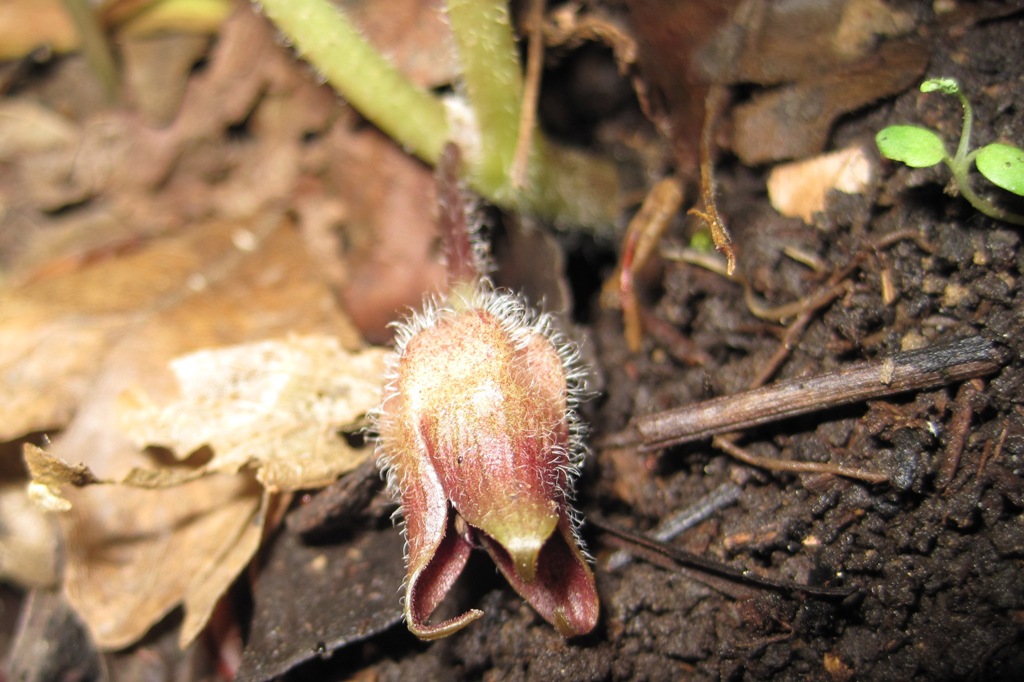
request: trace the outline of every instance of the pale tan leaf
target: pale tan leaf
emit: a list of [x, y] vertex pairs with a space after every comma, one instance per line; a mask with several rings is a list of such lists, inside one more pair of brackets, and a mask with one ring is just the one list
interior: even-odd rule
[[[362, 344], [294, 225], [282, 218], [298, 187], [321, 173], [309, 136], [325, 131], [338, 116], [337, 98], [276, 42], [272, 26], [249, 6], [230, 3], [239, 10], [226, 22], [202, 70], [189, 75], [178, 114], [166, 128], [151, 129], [133, 109], [105, 109], [74, 59], [57, 61], [42, 82], [19, 93], [18, 100], [38, 96], [52, 111], [20, 101], [5, 110], [16, 115], [0, 123], [0, 152], [8, 154], [0, 192], [4, 199], [0, 227], [0, 440], [14, 440], [36, 430], [57, 431], [32, 494], [55, 511], [67, 550], [63, 591], [101, 648], [119, 648], [135, 643], [169, 611], [185, 606], [184, 640], [191, 639], [203, 626], [214, 604], [252, 555], [265, 528], [260, 504], [266, 492], [249, 469], [231, 477], [202, 469], [203, 457], [178, 462], [162, 451], [142, 451], [118, 430], [117, 398], [134, 387], [162, 406], [178, 397], [171, 359], [198, 350], [311, 333], [335, 337], [343, 348]], [[79, 463], [106, 485], [76, 487]], [[240, 124], [252, 135], [241, 141], [230, 131]]]
[[[169, 542], [138, 542], [143, 557], [135, 556], [135, 561], [146, 565], [147, 551], [178, 548], [173, 552], [177, 569], [183, 566], [191, 570], [160, 573], [167, 578], [159, 587], [165, 589], [179, 581], [187, 614], [179, 637], [183, 649], [202, 630], [219, 598], [256, 551], [262, 536], [267, 496], [259, 494], [249, 477], [211, 477], [200, 487], [192, 486], [190, 495], [183, 491], [180, 496], [190, 502], [188, 513], [176, 522]], [[28, 494], [50, 511], [68, 511], [74, 506], [67, 497], [82, 499], [73, 492], [63, 494], [61, 486], [83, 487], [95, 484], [117, 484], [99, 479], [84, 465], [71, 465], [33, 445], [25, 445], [25, 459], [33, 477]], [[79, 602], [102, 626], [93, 633], [101, 640], [114, 648], [137, 638], [131, 621], [124, 622], [125, 615], [150, 605], [153, 611], [163, 613], [169, 605], [156, 601], [161, 590], [155, 588], [141, 603], [130, 594], [102, 592], [102, 601], [91, 601], [95, 594], [78, 594]], [[74, 527], [76, 541], [69, 546], [80, 551], [90, 551], [90, 547], [109, 552], [106, 539], [117, 535], [95, 537], [96, 525], [87, 517], [67, 516], [64, 521]], [[117, 492], [119, 498], [135, 499], [141, 517], [149, 518], [152, 504], [161, 502], [158, 496], [148, 500], [149, 505], [140, 502], [132, 486], [153, 484], [153, 480], [137, 479], [138, 469], [131, 472]], [[197, 469], [191, 471], [157, 470], [152, 472], [162, 486], [183, 485], [198, 475], [209, 476], [210, 472]], [[69, 557], [69, 576], [80, 567], [73, 552]], [[240, 493], [218, 500], [218, 494], [224, 491]], [[112, 567], [92, 566], [102, 576]], [[124, 630], [131, 634], [122, 640]], [[156, 514], [157, 524], [163, 515]], [[0, 562], [1, 567], [12, 562]]]
[[26, 444], [24, 449], [25, 459], [32, 480], [49, 486], [58, 487], [65, 485], [80, 487], [101, 482], [85, 464], [72, 465], [57, 457], [52, 456], [34, 444]]
[[[184, 649], [204, 628], [227, 586], [231, 584], [248, 563], [258, 548], [263, 535], [269, 496], [264, 491], [259, 507], [249, 521], [239, 528], [235, 537], [224, 537], [224, 543], [218, 546], [216, 536], [208, 535], [201, 539], [211, 542], [209, 547], [210, 559], [189, 586], [184, 601], [185, 615], [179, 636], [180, 647]], [[240, 498], [232, 503], [237, 506], [234, 516], [241, 519], [251, 510], [251, 499]]]
[[0, 486], [0, 578], [24, 587], [37, 588], [52, 588], [57, 578], [57, 536], [55, 523], [33, 503], [23, 486], [11, 484]]
[[51, 511], [68, 511], [72, 505], [64, 496], [61, 489], [66, 485], [79, 487], [102, 482], [84, 465], [73, 466], [59, 458], [51, 455], [33, 444], [25, 444], [24, 457], [31, 479], [28, 490], [30, 498], [45, 509]]
[[[0, 383], [0, 395], [37, 401], [32, 424], [67, 425], [36, 468], [48, 483], [36, 483], [39, 496], [56, 507], [72, 507], [58, 516], [68, 553], [63, 590], [101, 648], [120, 648], [134, 643], [173, 608], [186, 603], [189, 638], [200, 630], [212, 606], [255, 551], [262, 529], [259, 508], [265, 490], [249, 472], [231, 476], [213, 473], [191, 482], [199, 467], [187, 461], [160, 468], [156, 460], [120, 433], [117, 418], [119, 398], [129, 389], [143, 388], [157, 403], [168, 404], [176, 398], [176, 382], [168, 364], [173, 358], [195, 350], [297, 334], [331, 335], [344, 347], [356, 347], [360, 340], [340, 311], [292, 225], [271, 215], [259, 226], [210, 221], [119, 257], [84, 265], [4, 294], [13, 306], [0, 306], [0, 328], [24, 332], [16, 353], [0, 346], [0, 372], [18, 381]], [[65, 356], [50, 356], [58, 336], [93, 327], [103, 330], [83, 352], [66, 342]], [[68, 486], [85, 476], [80, 463], [97, 479], [153, 485], [181, 484], [176, 487], [146, 490], [122, 485]], [[0, 401], [0, 413], [13, 421], [3, 427], [18, 436], [31, 425]], [[74, 464], [63, 469], [53, 463], [60, 460]], [[62, 387], [62, 378], [74, 385], [73, 391]]]
[[221, 229], [192, 230], [172, 240], [155, 240], [145, 248], [129, 254], [34, 281], [12, 290], [0, 291], [0, 399], [0, 440], [9, 440], [33, 431], [59, 428], [66, 425], [83, 397], [87, 394], [109, 348], [129, 328], [140, 321], [137, 316], [170, 303], [184, 295], [183, 284], [190, 276], [204, 271], [204, 257], [216, 261], [218, 256], [228, 256], [234, 249]]
[[11, 98], [0, 103], [0, 160], [13, 161], [20, 155], [72, 147], [80, 141], [81, 135], [79, 127], [63, 116], [40, 104], [27, 99]]
[[[247, 553], [245, 559], [230, 562], [232, 571], [248, 560], [255, 549], [249, 533], [263, 531], [258, 511], [263, 492], [252, 477], [215, 475], [168, 490], [144, 490], [118, 486], [93, 487], [66, 491], [74, 507], [61, 517], [66, 536], [75, 540], [68, 544], [65, 591], [72, 606], [83, 617], [99, 647], [119, 648], [132, 644], [177, 605], [190, 599], [198, 588], [221, 595], [238, 573], [227, 576], [217, 569], [217, 563], [234, 550]], [[208, 613], [206, 606], [200, 607], [197, 613]], [[199, 599], [205, 606], [210, 598]]]
[[344, 350], [335, 338], [306, 336], [196, 352], [174, 360], [171, 365], [181, 389], [181, 400], [162, 408], [135, 396], [123, 403], [122, 424], [129, 437], [140, 447], [153, 444], [169, 447], [181, 458], [208, 444], [215, 454], [204, 470], [232, 473], [251, 465], [257, 468], [257, 478], [272, 491], [324, 486], [362, 461], [367, 451], [355, 451], [336, 433], [340, 428], [352, 424], [379, 401], [387, 351], [375, 348], [355, 353]]
[[801, 161], [778, 165], [772, 171], [768, 180], [768, 191], [772, 206], [783, 215], [789, 217], [799, 217], [807, 224], [813, 223], [813, 214], [825, 210], [827, 193], [833, 189], [852, 194], [863, 192], [872, 177], [872, 163], [861, 146], [853, 146], [845, 149]]

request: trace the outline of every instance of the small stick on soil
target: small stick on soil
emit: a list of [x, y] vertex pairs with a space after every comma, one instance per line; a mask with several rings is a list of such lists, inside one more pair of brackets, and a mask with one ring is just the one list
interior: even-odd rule
[[674, 360], [689, 366], [702, 366], [711, 362], [711, 357], [701, 349], [693, 339], [679, 331], [678, 328], [659, 317], [644, 307], [639, 307], [640, 321], [643, 328], [659, 347], [663, 348]]
[[[695, 503], [664, 518], [653, 531], [653, 538], [658, 541], [663, 542], [673, 539], [690, 528], [702, 522], [718, 511], [736, 502], [742, 494], [741, 488], [730, 480], [708, 493]], [[616, 570], [629, 563], [630, 557], [626, 551], [618, 550], [607, 560], [606, 567], [608, 571]]]
[[1001, 366], [1003, 359], [994, 345], [980, 337], [970, 337], [923, 349], [898, 353], [887, 359], [858, 363], [847, 368], [815, 376], [779, 381], [768, 386], [634, 419], [627, 430], [608, 437], [606, 444], [616, 446], [640, 444], [645, 451], [694, 441], [828, 408], [915, 390], [923, 390], [991, 374]]
[[976, 478], [980, 481], [983, 476], [985, 468], [988, 462], [999, 457], [1007, 439], [1008, 435], [1008, 428], [1004, 425], [999, 437], [992, 448], [993, 441], [988, 441], [983, 451]]
[[662, 255], [667, 258], [697, 265], [730, 278], [743, 286], [745, 302], [751, 314], [761, 319], [781, 320], [796, 316], [789, 325], [777, 350], [750, 384], [751, 389], [764, 385], [778, 370], [798, 344], [799, 338], [816, 313], [849, 289], [850, 285], [847, 280], [851, 275], [871, 253], [876, 253], [902, 240], [914, 240], [923, 251], [930, 253], [935, 250], [916, 230], [908, 229], [888, 234], [869, 246], [871, 250], [861, 250], [841, 268], [832, 273], [828, 279], [815, 293], [795, 301], [777, 306], [770, 307], [760, 302], [749, 282], [741, 275], [731, 275], [707, 254], [690, 249], [664, 250]]
[[776, 351], [752, 382], [750, 388], [755, 389], [765, 384], [780, 368], [797, 344], [797, 340], [816, 315], [818, 311], [830, 303], [847, 290], [847, 286], [843, 283], [835, 283], [811, 299], [803, 310], [787, 328], [784, 336], [778, 346]]
[[[818, 311], [837, 297], [849, 286], [845, 282], [871, 253], [877, 254], [884, 249], [906, 239], [914, 240], [922, 250], [930, 253], [935, 249], [927, 244], [919, 232], [913, 229], [907, 229], [888, 234], [869, 246], [871, 250], [861, 250], [843, 267], [833, 273], [817, 293], [810, 297], [798, 316], [789, 326], [776, 352], [749, 387], [756, 388], [766, 383], [775, 373], [797, 345], [798, 339]], [[749, 308], [752, 300], [752, 291], [745, 289], [745, 296]], [[751, 312], [757, 316], [757, 311], [751, 307]], [[745, 282], [744, 287], [750, 287]]]
[[700, 163], [701, 177], [700, 190], [702, 209], [692, 208], [687, 212], [700, 218], [708, 225], [716, 248], [727, 258], [726, 274], [733, 275], [736, 259], [731, 237], [717, 208], [715, 197], [714, 165], [711, 158], [711, 150], [715, 125], [726, 104], [728, 91], [724, 86], [712, 85], [709, 89], [705, 105], [705, 118], [702, 129], [700, 148]]
[[659, 557], [670, 560], [676, 564], [694, 568], [712, 575], [722, 577], [750, 585], [788, 592], [801, 592], [819, 597], [845, 598], [857, 591], [855, 587], [836, 587], [808, 585], [786, 580], [759, 575], [748, 569], [736, 568], [687, 551], [616, 527], [601, 519], [590, 516], [587, 522], [613, 538], [615, 543], [662, 566], [672, 566], [653, 557]]
[[[676, 177], [667, 177], [655, 184], [646, 197], [640, 209], [630, 222], [624, 242], [621, 261], [618, 271], [618, 298], [623, 312], [625, 336], [630, 352], [638, 353], [643, 345], [640, 306], [634, 286], [634, 273], [640, 270], [654, 252], [657, 245], [681, 205], [684, 195], [682, 186]], [[614, 287], [615, 282], [611, 279], [610, 284]]]
[[935, 487], [938, 492], [943, 492], [955, 476], [959, 465], [960, 458], [964, 448], [969, 427], [973, 415], [972, 398], [983, 389], [983, 384], [980, 379], [975, 379], [962, 385], [957, 393], [953, 415], [948, 428], [948, 438], [942, 461], [935, 482]]
[[874, 472], [827, 463], [806, 461], [788, 460], [756, 456], [738, 446], [728, 436], [716, 436], [712, 441], [712, 445], [740, 461], [762, 469], [779, 472], [829, 474], [863, 481], [874, 484], [886, 482], [889, 478], [888, 474]]

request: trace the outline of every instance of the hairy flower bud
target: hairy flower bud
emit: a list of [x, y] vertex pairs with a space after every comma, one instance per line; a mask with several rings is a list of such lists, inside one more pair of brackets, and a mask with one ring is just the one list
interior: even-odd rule
[[477, 609], [432, 626], [427, 621], [461, 572], [474, 545], [482, 545], [512, 586], [566, 637], [588, 633], [597, 622], [598, 602], [594, 579], [575, 533], [576, 523], [570, 506], [573, 481], [583, 452], [574, 411], [582, 379], [574, 349], [554, 335], [549, 317], [532, 313], [520, 299], [511, 294], [495, 291], [486, 283], [457, 286], [444, 305], [433, 305], [399, 326], [398, 352], [377, 419], [380, 452], [392, 486], [400, 496], [408, 548], [408, 572], [404, 608], [409, 629], [424, 640], [448, 636], [482, 615]]

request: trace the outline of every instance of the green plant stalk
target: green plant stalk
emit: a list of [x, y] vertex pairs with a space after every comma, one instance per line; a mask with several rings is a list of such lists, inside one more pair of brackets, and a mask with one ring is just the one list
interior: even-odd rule
[[116, 101], [120, 85], [119, 71], [109, 42], [93, 6], [86, 0], [64, 0], [63, 4], [79, 35], [82, 51], [90, 67], [100, 81], [108, 102]]
[[436, 164], [447, 141], [454, 141], [467, 148], [466, 140], [480, 139], [480, 153], [469, 158], [468, 183], [477, 192], [497, 205], [536, 214], [564, 225], [587, 226], [600, 232], [614, 224], [618, 208], [619, 183], [614, 167], [607, 160], [566, 150], [547, 143], [536, 133], [529, 165], [530, 188], [520, 192], [511, 187], [509, 175], [517, 138], [522, 79], [507, 9], [503, 0], [450, 0], [455, 7], [452, 22], [464, 74], [465, 88], [477, 129], [473, 131], [453, 131], [443, 103], [425, 90], [415, 87], [365, 40], [340, 9], [326, 0], [253, 0], [293, 44], [300, 55], [316, 68], [360, 113], [414, 155], [430, 164]]
[[262, 10], [294, 45], [299, 54], [313, 65], [337, 91], [368, 119], [417, 157], [430, 164], [436, 163], [449, 136], [448, 122], [443, 104], [428, 92], [415, 86], [366, 41], [343, 12], [326, 0], [259, 0]]
[[510, 199], [516, 195], [510, 184], [510, 172], [517, 142], [523, 86], [523, 79], [506, 0], [447, 0], [447, 11], [462, 66], [462, 80], [469, 106], [474, 115], [481, 150], [473, 172], [481, 185], [491, 188], [500, 199]]
[[961, 103], [963, 112], [963, 122], [962, 133], [953, 162], [964, 165], [969, 168], [970, 162], [967, 158], [967, 151], [969, 147], [973, 123], [973, 110], [968, 100], [958, 86], [955, 93]]
[[1012, 224], [1024, 225], [1024, 217], [1002, 209], [992, 204], [978, 195], [970, 183], [970, 172], [973, 162], [978, 150], [968, 153], [973, 123], [973, 109], [969, 101], [957, 86], [953, 93], [959, 98], [963, 112], [963, 123], [962, 132], [955, 156], [951, 159], [947, 156], [944, 160], [953, 175], [954, 181], [963, 197], [978, 211], [992, 218]]
[[[601, 228], [610, 226], [617, 210], [618, 178], [614, 167], [591, 156], [547, 142], [538, 131], [534, 131], [528, 164], [526, 188], [518, 189], [512, 186], [511, 171], [518, 139], [523, 89], [523, 78], [506, 0], [447, 0], [447, 10], [463, 68], [462, 79], [466, 96], [477, 126], [481, 152], [476, 166], [471, 171], [473, 185], [487, 188], [500, 204], [554, 218]], [[573, 198], [569, 206], [566, 201], [567, 196]]]
[[962, 160], [946, 158], [942, 161], [949, 167], [955, 183], [963, 197], [978, 211], [992, 218], [1015, 225], [1024, 225], [1024, 216], [1019, 215], [1002, 209], [992, 204], [975, 193], [970, 183], [970, 169], [976, 152], [973, 152]]

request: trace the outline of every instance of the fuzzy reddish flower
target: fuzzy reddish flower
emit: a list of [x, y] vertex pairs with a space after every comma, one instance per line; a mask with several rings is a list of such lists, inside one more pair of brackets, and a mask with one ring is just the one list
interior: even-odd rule
[[474, 545], [482, 545], [517, 592], [566, 637], [588, 633], [596, 624], [599, 608], [594, 578], [575, 533], [576, 524], [570, 502], [573, 481], [582, 453], [574, 409], [582, 376], [576, 365], [575, 352], [552, 333], [548, 317], [533, 315], [518, 298], [483, 285], [459, 287], [444, 306], [432, 306], [400, 327], [398, 354], [377, 420], [380, 451], [392, 485], [400, 495], [408, 546], [405, 615], [410, 631], [426, 640], [454, 633], [483, 614], [476, 609], [435, 625], [427, 622], [462, 570]]

